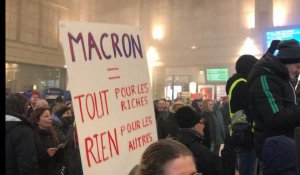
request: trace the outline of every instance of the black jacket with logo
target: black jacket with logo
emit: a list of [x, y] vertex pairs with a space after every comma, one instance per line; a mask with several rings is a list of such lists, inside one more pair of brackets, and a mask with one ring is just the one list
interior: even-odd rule
[[285, 135], [294, 139], [294, 131], [295, 127], [300, 126], [300, 107], [296, 101], [296, 97], [294, 88], [290, 82], [289, 73], [287, 67], [270, 54], [268, 54], [257, 62], [248, 77], [248, 82], [250, 85], [250, 109], [254, 119], [254, 133], [255, 149], [260, 159], [261, 158], [262, 148], [266, 138], [279, 135]]

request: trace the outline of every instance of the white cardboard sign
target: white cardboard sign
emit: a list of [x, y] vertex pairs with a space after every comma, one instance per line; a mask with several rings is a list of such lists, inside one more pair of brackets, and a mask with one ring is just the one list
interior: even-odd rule
[[142, 153], [148, 145], [157, 140], [156, 123], [154, 113], [153, 101], [146, 56], [140, 31], [138, 27], [133, 26], [91, 23], [81, 22], [72, 22], [60, 21], [59, 27], [60, 31], [60, 39], [62, 43], [69, 81], [69, 86], [72, 96], [72, 102], [74, 110], [79, 142], [80, 152], [84, 175], [123, 175], [128, 174], [133, 167], [138, 164]]

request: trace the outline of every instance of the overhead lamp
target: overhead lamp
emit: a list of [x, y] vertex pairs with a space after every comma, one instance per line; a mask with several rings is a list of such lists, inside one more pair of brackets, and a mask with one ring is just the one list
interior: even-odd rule
[[154, 26], [152, 34], [154, 40], [161, 40], [163, 37], [163, 30], [161, 25], [156, 25], [158, 26]]

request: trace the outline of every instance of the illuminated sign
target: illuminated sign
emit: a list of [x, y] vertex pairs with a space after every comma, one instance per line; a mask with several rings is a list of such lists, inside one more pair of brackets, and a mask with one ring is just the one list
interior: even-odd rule
[[[266, 32], [266, 49], [269, 48], [270, 44], [271, 44], [272, 40], [286, 40], [295, 39], [299, 41], [300, 43], [300, 27], [296, 28], [284, 29], [275, 29], [271, 31]], [[275, 56], [277, 53], [278, 52], [275, 52]]]
[[229, 77], [228, 78], [229, 74], [228, 68], [215, 68], [211, 69], [207, 69], [206, 72], [206, 77], [207, 81], [211, 81], [209, 82], [215, 81], [219, 81], [217, 82], [223, 81], [227, 81]]

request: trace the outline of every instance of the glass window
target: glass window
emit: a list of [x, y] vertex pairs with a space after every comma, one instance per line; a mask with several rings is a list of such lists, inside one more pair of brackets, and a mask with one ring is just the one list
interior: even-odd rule
[[42, 91], [48, 88], [58, 88], [65, 89], [66, 87], [66, 70], [62, 68], [51, 67], [36, 65], [24, 64], [18, 63], [14, 63], [6, 62], [6, 91], [14, 93], [15, 92], [21, 92], [35, 88], [40, 91]]
[[165, 79], [165, 90], [166, 98], [173, 100], [177, 98], [177, 93], [180, 92], [188, 92], [189, 90], [189, 88], [190, 76], [184, 75], [167, 75]]

